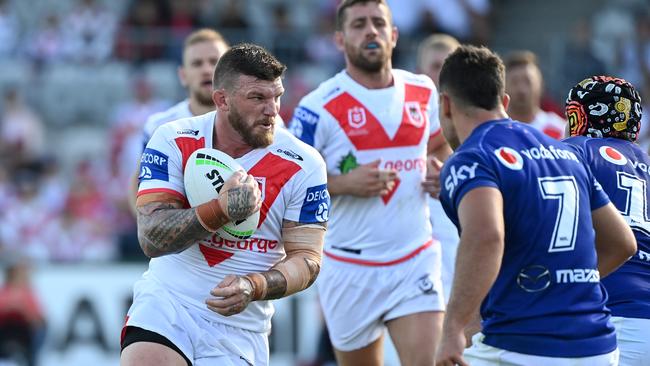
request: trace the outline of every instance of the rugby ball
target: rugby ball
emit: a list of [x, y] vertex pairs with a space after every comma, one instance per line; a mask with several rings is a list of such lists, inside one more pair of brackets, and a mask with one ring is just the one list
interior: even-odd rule
[[[225, 182], [235, 171], [240, 170], [245, 171], [240, 164], [228, 155], [218, 150], [207, 148], [201, 148], [192, 153], [186, 162], [186, 166], [184, 172], [184, 183], [186, 196], [191, 207], [195, 207], [211, 200], [217, 198]], [[258, 211], [245, 219], [235, 222], [231, 221], [217, 230], [216, 234], [225, 239], [234, 241], [246, 239], [252, 236], [257, 227], [260, 215]]]

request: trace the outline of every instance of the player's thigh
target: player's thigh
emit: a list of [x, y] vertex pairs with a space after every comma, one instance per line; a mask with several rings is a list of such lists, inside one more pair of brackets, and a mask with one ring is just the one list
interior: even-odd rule
[[383, 334], [373, 342], [362, 348], [349, 351], [343, 351], [339, 350], [334, 347], [334, 351], [338, 366], [381, 366], [384, 364], [383, 355]]
[[188, 364], [184, 358], [176, 351], [162, 344], [150, 342], [137, 342], [129, 345], [121, 352], [120, 363], [121, 366], [188, 366]]
[[406, 366], [423, 365], [433, 365], [435, 358], [435, 353], [440, 340], [444, 316], [444, 312], [438, 311], [429, 311], [427, 312], [415, 313], [391, 320], [386, 323], [390, 336], [397, 351], [402, 365]]
[[650, 364], [650, 319], [612, 317], [612, 322], [616, 328], [618, 346], [620, 353], [619, 365], [624, 366], [640, 366]]

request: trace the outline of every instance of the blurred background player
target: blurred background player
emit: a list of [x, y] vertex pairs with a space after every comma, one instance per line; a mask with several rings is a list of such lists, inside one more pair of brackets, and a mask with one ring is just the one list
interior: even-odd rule
[[[607, 296], [599, 280], [613, 271], [636, 252], [636, 243], [632, 232], [584, 163], [565, 145], [524, 124], [509, 119], [506, 110], [510, 98], [505, 92], [505, 70], [501, 59], [485, 47], [462, 46], [446, 58], [440, 77], [440, 119], [445, 137], [456, 151], [445, 164], [441, 176], [443, 187], [440, 197], [444, 208], [461, 233], [452, 293], [444, 326], [443, 336], [436, 364], [440, 366], [463, 365], [616, 365], [618, 360], [615, 330], [610, 321], [609, 310], [604, 306]], [[483, 330], [472, 338], [472, 347], [466, 350], [465, 328], [477, 315], [480, 306]]]
[[[442, 280], [445, 299], [449, 299], [453, 277], [456, 253], [458, 244], [458, 233], [456, 228], [446, 215], [438, 199], [432, 197], [428, 198], [433, 236], [441, 243], [442, 259]], [[425, 74], [431, 78], [436, 86], [439, 87], [439, 77], [445, 58], [461, 44], [453, 37], [445, 34], [433, 34], [421, 42], [418, 48], [417, 57], [417, 72]], [[432, 162], [428, 173], [439, 169], [438, 164]]]
[[551, 111], [546, 111], [541, 108], [541, 104], [544, 92], [543, 77], [537, 62], [537, 58], [534, 53], [527, 51], [514, 51], [506, 56], [504, 60], [506, 71], [506, 93], [511, 97], [507, 113], [514, 120], [529, 124], [536, 129], [555, 139], [560, 139], [564, 137], [566, 121], [557, 114]]
[[[147, 144], [156, 129], [161, 125], [171, 121], [201, 115], [214, 110], [214, 104], [212, 100], [212, 78], [215, 67], [220, 57], [229, 49], [229, 45], [219, 32], [209, 29], [200, 29], [188, 35], [184, 42], [182, 57], [182, 62], [177, 71], [180, 82], [188, 90], [188, 98], [182, 101], [163, 112], [154, 114], [148, 118], [143, 128], [143, 147]], [[132, 180], [132, 192], [130, 196], [134, 207], [137, 188], [137, 180], [140, 173], [140, 165], [138, 161], [135, 175]]]
[[[281, 77], [286, 67], [263, 48], [252, 44], [239, 44], [225, 53], [216, 67], [213, 78], [213, 98], [217, 111], [165, 124], [155, 131], [144, 152], [143, 166], [152, 173], [141, 179], [137, 201], [139, 241], [144, 253], [151, 258], [148, 270], [134, 288], [134, 301], [128, 313], [121, 340], [121, 365], [143, 366], [190, 365], [269, 365], [268, 335], [274, 310], [270, 300], [288, 296], [309, 287], [319, 273], [329, 202], [327, 190], [325, 163], [315, 150], [299, 141], [284, 129], [276, 127], [283, 87]], [[218, 198], [188, 209], [183, 180], [183, 168], [192, 152], [204, 147], [215, 148], [235, 158], [248, 172], [237, 171], [224, 183]], [[244, 219], [259, 210], [260, 218], [257, 230], [250, 239], [228, 242], [214, 233], [227, 222]]]
[[425, 192], [421, 185], [426, 173], [427, 146], [443, 160], [449, 147], [438, 132], [436, 88], [429, 78], [392, 68], [391, 56], [397, 40], [397, 30], [393, 25], [390, 9], [383, 0], [344, 0], [337, 9], [335, 42], [345, 56], [346, 68], [303, 98], [295, 112], [290, 129], [301, 139], [319, 150], [327, 164], [333, 216], [327, 236], [324, 263], [318, 286], [321, 304], [338, 363], [342, 365], [383, 365], [383, 334], [387, 328], [403, 365], [432, 364], [443, 318], [444, 304], [441, 288], [439, 242], [432, 240]]
[[648, 191], [650, 159], [647, 153], [635, 143], [640, 133], [640, 123], [642, 116], [641, 97], [630, 83], [622, 79], [603, 76], [593, 76], [580, 82], [570, 90], [566, 103], [570, 138], [563, 141], [575, 146], [576, 152], [584, 156], [596, 178], [632, 229], [637, 240], [638, 252], [617, 270], [602, 280], [608, 294], [607, 306], [612, 312], [612, 321], [616, 328], [618, 345], [620, 352], [620, 365], [629, 366], [647, 364], [650, 353], [650, 223], [647, 204], [650, 199]]

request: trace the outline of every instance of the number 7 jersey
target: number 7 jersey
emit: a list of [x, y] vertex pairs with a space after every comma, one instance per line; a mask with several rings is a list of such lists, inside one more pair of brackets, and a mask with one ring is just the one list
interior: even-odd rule
[[486, 344], [513, 352], [550, 357], [588, 357], [612, 352], [616, 347], [615, 331], [609, 320], [609, 310], [605, 307], [606, 293], [600, 282], [591, 212], [607, 204], [608, 199], [583, 159], [567, 146], [522, 123], [510, 120], [488, 121], [477, 127], [444, 165], [441, 175], [441, 203], [450, 218], [459, 229], [458, 207], [465, 194], [475, 188], [492, 186], [502, 193], [505, 234], [505, 246], [499, 274], [480, 307]]

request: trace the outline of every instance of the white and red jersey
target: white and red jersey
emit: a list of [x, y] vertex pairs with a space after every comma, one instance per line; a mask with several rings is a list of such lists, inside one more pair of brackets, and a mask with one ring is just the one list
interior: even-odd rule
[[189, 104], [189, 99], [186, 99], [164, 111], [153, 114], [147, 120], [143, 128], [143, 146], [147, 146], [146, 145], [153, 135], [154, 131], [160, 126], [168, 122], [185, 118], [193, 117]]
[[[159, 282], [183, 304], [215, 321], [253, 331], [265, 332], [270, 329], [273, 307], [269, 301], [251, 302], [245, 311], [234, 316], [224, 317], [207, 309], [204, 301], [210, 296], [210, 291], [228, 274], [244, 275], [248, 273], [266, 271], [285, 257], [281, 234], [282, 220], [306, 223], [326, 222], [329, 209], [329, 197], [326, 184], [326, 173], [324, 161], [314, 149], [298, 140], [284, 129], [276, 128], [274, 141], [269, 147], [253, 150], [236, 160], [260, 182], [263, 198], [258, 228], [254, 235], [247, 240], [233, 241], [224, 240], [215, 234], [201, 241], [182, 252], [151, 259], [145, 278]], [[185, 200], [183, 177], [184, 167], [191, 153], [200, 148], [213, 146], [213, 134], [216, 112], [163, 124], [155, 131], [141, 158], [142, 171], [138, 195], [159, 192], [167, 192]]]
[[565, 137], [566, 121], [561, 117], [555, 113], [550, 111], [545, 111], [540, 109], [536, 114], [533, 120], [528, 124], [532, 127], [555, 139], [559, 140]]
[[426, 162], [426, 149], [431, 130], [433, 134], [439, 133], [437, 94], [434, 84], [429, 77], [393, 69], [394, 84], [390, 87], [381, 89], [368, 89], [356, 82], [344, 70], [323, 83], [315, 90], [303, 98], [295, 112], [289, 128], [297, 137], [316, 148], [324, 158], [330, 175], [344, 174], [359, 165], [381, 159], [380, 168], [397, 170], [398, 179], [393, 190], [381, 197], [364, 198], [346, 195], [333, 197], [329, 226], [325, 243], [325, 254], [333, 258], [361, 264], [376, 265], [395, 263], [410, 257], [431, 244], [431, 229], [426, 197], [421, 185], [425, 176]]

